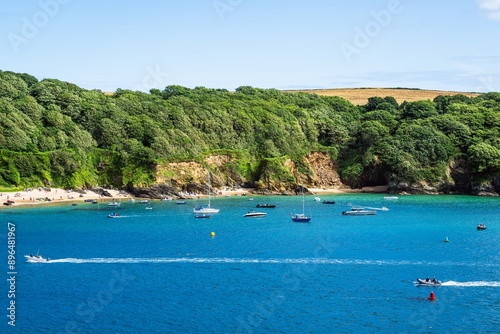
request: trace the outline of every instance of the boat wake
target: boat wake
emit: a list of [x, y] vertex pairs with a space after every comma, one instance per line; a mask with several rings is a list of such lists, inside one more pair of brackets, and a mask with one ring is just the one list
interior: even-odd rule
[[440, 285], [445, 286], [468, 287], [500, 287], [500, 282], [496, 281], [489, 281], [491, 282], [485, 281], [476, 281], [466, 282], [446, 281], [448, 282], [444, 282]]
[[[151, 258], [69, 258], [53, 259], [43, 263], [73, 263], [77, 264], [90, 263], [101, 263], [105, 264], [118, 263], [130, 264], [141, 263], [197, 263], [220, 264], [293, 264], [316, 265], [360, 265], [383, 266], [399, 266], [403, 265], [418, 266], [423, 265], [427, 266], [432, 265], [441, 266], [478, 266], [474, 263], [457, 263], [439, 262], [433, 263], [416, 261], [396, 260], [371, 260], [349, 259], [313, 258], [241, 258], [219, 257], [212, 258], [192, 257], [179, 257], [175, 258], [169, 257], [155, 257]], [[458, 284], [467, 284], [463, 283], [450, 281], [445, 283], [449, 285]]]
[[226, 264], [237, 263], [244, 264], [248, 263], [261, 264], [325, 264], [348, 265], [406, 265], [419, 264], [408, 261], [385, 261], [367, 260], [345, 259], [308, 258], [272, 258], [268, 259], [258, 258], [198, 258], [184, 257], [176, 258], [158, 257], [156, 258], [68, 258], [56, 259], [45, 262], [48, 263], [107, 263], [180, 263], [197, 263], [220, 264]]

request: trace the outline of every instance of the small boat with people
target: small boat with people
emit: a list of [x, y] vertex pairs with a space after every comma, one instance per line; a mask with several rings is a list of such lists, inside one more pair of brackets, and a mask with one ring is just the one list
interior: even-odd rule
[[259, 212], [252, 210], [250, 210], [243, 216], [247, 218], [250, 217], [264, 217], [268, 214], [264, 212]]
[[486, 224], [481, 224], [483, 223], [477, 225], [477, 230], [485, 230], [488, 228], [484, 225]]
[[31, 263], [41, 263], [45, 262], [50, 261], [50, 258], [44, 258], [40, 255], [38, 253], [35, 255], [32, 254], [26, 255], [25, 254], [26, 262]]
[[116, 218], [120, 217], [120, 214], [116, 213], [111, 213], [106, 217], [111, 218]]
[[260, 203], [256, 205], [256, 208], [274, 208], [277, 206], [274, 204], [260, 204]]
[[323, 202], [321, 203], [326, 204], [335, 204], [335, 201], [331, 200], [323, 200]]
[[418, 285], [433, 286], [439, 286], [443, 283], [435, 278], [434, 278], [431, 280], [428, 276], [425, 280], [423, 279], [417, 278], [417, 283]]
[[120, 202], [112, 201], [111, 203], [110, 201], [107, 205], [110, 207], [118, 207], [122, 204]]

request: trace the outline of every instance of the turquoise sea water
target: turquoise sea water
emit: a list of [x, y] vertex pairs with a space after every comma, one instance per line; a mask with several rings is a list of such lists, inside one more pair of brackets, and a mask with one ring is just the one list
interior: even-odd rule
[[[145, 210], [144, 204], [124, 202], [119, 208], [88, 204], [7, 208], [0, 210], [1, 221], [0, 242], [4, 256], [3, 275], [7, 279], [7, 221], [15, 224], [16, 260], [16, 327], [8, 326], [9, 284], [4, 278], [0, 301], [4, 313], [0, 333], [451, 333], [499, 333], [500, 322], [500, 199], [464, 196], [399, 196], [398, 201], [388, 201], [378, 194], [321, 195], [321, 199], [336, 200], [336, 205], [326, 205], [306, 197], [306, 213], [313, 216], [310, 224], [292, 223], [289, 213], [302, 210], [301, 197], [236, 197], [212, 199], [212, 206], [222, 210], [211, 219], [194, 219], [192, 205], [203, 204], [203, 200], [188, 201], [187, 205], [177, 205], [173, 202], [153, 202], [153, 210]], [[380, 211], [374, 216], [350, 217], [341, 215], [349, 203], [373, 207], [387, 206], [390, 211]], [[429, 276], [444, 282], [442, 287], [415, 287], [414, 280]], [[48, 263], [25, 263], [23, 255], [38, 252], [53, 260]], [[268, 212], [266, 218], [242, 218], [249, 209]], [[257, 203], [278, 204], [275, 209], [255, 209]], [[107, 219], [109, 212], [119, 212], [121, 218]], [[484, 231], [475, 230], [478, 223], [483, 223], [489, 228]], [[426, 299], [432, 290], [438, 299], [432, 302]]]

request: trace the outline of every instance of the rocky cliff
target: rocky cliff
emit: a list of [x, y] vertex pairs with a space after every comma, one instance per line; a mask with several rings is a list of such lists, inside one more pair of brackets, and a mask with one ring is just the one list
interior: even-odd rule
[[[171, 163], [157, 166], [156, 173], [156, 185], [149, 188], [140, 188], [128, 189], [135, 195], [141, 197], [160, 198], [168, 196], [183, 197], [185, 193], [205, 194], [208, 190], [208, 175], [213, 189], [254, 188], [254, 193], [265, 194], [279, 194], [288, 195], [295, 194], [300, 184], [307, 188], [319, 188], [328, 189], [349, 188], [349, 185], [343, 183], [339, 175], [337, 162], [333, 160], [326, 153], [314, 152], [306, 156], [303, 161], [295, 162], [290, 159], [279, 161], [279, 176], [276, 176], [276, 160], [271, 163], [262, 163], [259, 169], [254, 172], [251, 177], [246, 177], [237, 171], [234, 167], [237, 158], [227, 155], [213, 155], [205, 157], [201, 163], [196, 161]], [[497, 196], [500, 192], [500, 178], [494, 178], [484, 181], [473, 181], [466, 161], [458, 159], [451, 162], [448, 167], [447, 178], [434, 183], [420, 182], [396, 181], [388, 180], [387, 184], [389, 193], [430, 194], [470, 194], [486, 196]]]

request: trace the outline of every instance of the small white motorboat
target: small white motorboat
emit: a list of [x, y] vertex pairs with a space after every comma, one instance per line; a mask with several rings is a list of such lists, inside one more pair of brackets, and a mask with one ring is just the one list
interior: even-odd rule
[[29, 254], [31, 255], [25, 255], [26, 261], [26, 262], [31, 263], [42, 263], [50, 261], [50, 258], [44, 258], [40, 255], [39, 254], [35, 255]]
[[352, 208], [351, 210], [342, 212], [342, 215], [355, 216], [372, 215], [376, 215], [376, 210], [371, 210], [363, 208]]
[[268, 214], [264, 212], [259, 212], [252, 210], [248, 211], [244, 216], [245, 217], [264, 217]]

